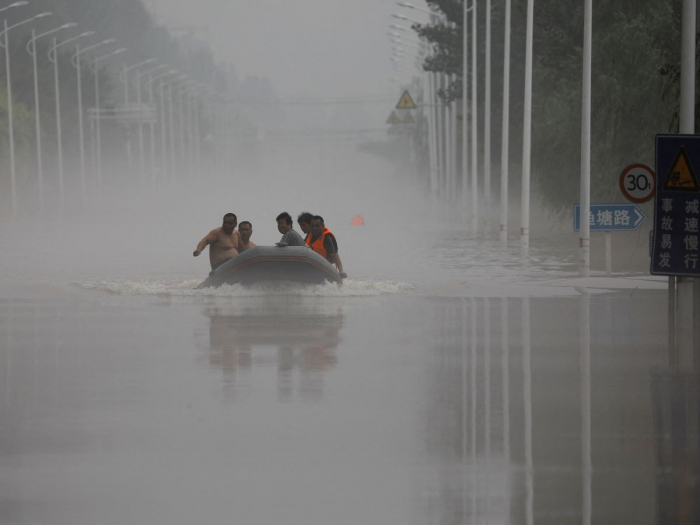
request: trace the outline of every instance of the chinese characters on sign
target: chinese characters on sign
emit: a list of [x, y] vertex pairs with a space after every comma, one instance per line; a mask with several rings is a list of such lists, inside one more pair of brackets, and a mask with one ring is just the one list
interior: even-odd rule
[[[591, 231], [634, 231], [644, 222], [646, 216], [637, 205], [633, 204], [590, 204], [589, 225]], [[580, 231], [580, 207], [578, 204], [574, 206], [574, 231]]]
[[656, 141], [656, 161], [657, 185], [654, 226], [655, 232], [652, 254], [651, 273], [657, 275], [681, 275], [691, 276], [700, 275], [700, 186], [694, 170], [700, 165], [700, 137], [689, 135], [658, 135]]

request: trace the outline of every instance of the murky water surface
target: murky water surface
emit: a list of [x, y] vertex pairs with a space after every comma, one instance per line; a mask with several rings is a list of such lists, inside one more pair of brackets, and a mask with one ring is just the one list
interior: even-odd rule
[[[64, 263], [30, 257], [22, 264], [8, 265], [0, 289], [0, 524], [90, 525], [223, 523], [268, 524], [662, 523], [698, 520], [698, 396], [697, 379], [668, 373], [664, 290], [590, 291], [568, 287], [556, 294], [543, 283], [576, 275], [574, 252], [534, 241], [530, 259], [521, 261], [516, 250], [448, 231], [427, 237], [423, 247], [390, 238], [380, 246], [393, 255], [371, 258], [366, 251], [368, 233], [340, 228], [349, 280], [344, 287], [226, 287], [213, 292], [192, 290], [207, 273], [200, 261], [185, 260], [174, 233], [159, 245], [168, 257], [154, 258], [151, 244], [139, 245], [141, 259], [159, 263], [135, 266], [132, 250], [106, 259], [84, 253], [78, 241]], [[41, 244], [48, 251], [64, 241], [58, 236]]]

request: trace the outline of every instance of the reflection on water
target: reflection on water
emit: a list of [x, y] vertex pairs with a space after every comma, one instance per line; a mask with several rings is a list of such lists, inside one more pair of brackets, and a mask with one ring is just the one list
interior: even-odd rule
[[[655, 481], [653, 461], [649, 369], [665, 364], [665, 352], [659, 349], [665, 335], [646, 327], [624, 330], [629, 317], [647, 318], [656, 307], [653, 299], [632, 301], [631, 297], [612, 294], [594, 298], [583, 292], [578, 299], [551, 301], [532, 299], [469, 299], [441, 301], [437, 313], [435, 356], [429, 373], [425, 422], [427, 451], [434, 461], [435, 482], [422, 489], [424, 523], [542, 524], [620, 522], [655, 524], [655, 509], [676, 509], [657, 523], [697, 523], [700, 494], [696, 481], [700, 465], [698, 419], [700, 398], [695, 379], [691, 402], [686, 380], [681, 399], [676, 379], [657, 382], [656, 398], [658, 467]], [[675, 519], [684, 511], [687, 521]]]
[[656, 492], [657, 504], [656, 523], [660, 525], [669, 523], [686, 524], [700, 524], [700, 380], [696, 374], [652, 373], [652, 383], [654, 418], [654, 438], [656, 462]]
[[330, 305], [318, 300], [304, 302], [296, 298], [274, 297], [264, 297], [251, 300], [243, 305], [207, 307], [203, 312], [209, 319], [208, 361], [211, 367], [222, 370], [224, 374], [224, 388], [228, 399], [236, 399], [250, 387], [250, 376], [256, 368], [277, 367], [277, 393], [279, 401], [288, 401], [297, 396], [303, 401], [319, 400], [323, 396], [324, 382], [324, 372], [332, 368], [337, 362], [336, 350], [341, 341], [340, 331], [344, 323], [343, 308], [337, 305]]

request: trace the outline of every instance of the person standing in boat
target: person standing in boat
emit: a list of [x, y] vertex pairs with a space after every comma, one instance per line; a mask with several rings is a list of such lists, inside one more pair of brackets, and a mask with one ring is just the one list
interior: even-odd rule
[[228, 260], [238, 255], [242, 249], [241, 242], [241, 236], [239, 232], [235, 230], [237, 223], [237, 216], [233, 213], [227, 213], [223, 218], [223, 225], [213, 230], [202, 239], [193, 253], [195, 257], [199, 256], [206, 246], [209, 246], [209, 253], [211, 268], [215, 269]]
[[278, 231], [283, 234], [281, 239], [278, 244], [289, 246], [304, 246], [305, 244], [304, 240], [298, 232], [293, 227], [293, 220], [289, 213], [284, 212], [277, 216], [276, 220], [278, 225]]
[[311, 232], [307, 237], [305, 244], [317, 253], [325, 258], [330, 262], [336, 266], [342, 278], [346, 278], [347, 274], [344, 271], [342, 263], [338, 253], [338, 247], [336, 239], [334, 235], [329, 229], [325, 227], [325, 223], [323, 217], [316, 215], [311, 219]]
[[239, 226], [238, 229], [241, 239], [241, 252], [253, 248], [258, 246], [250, 240], [252, 233], [252, 224], [248, 221], [242, 221]]

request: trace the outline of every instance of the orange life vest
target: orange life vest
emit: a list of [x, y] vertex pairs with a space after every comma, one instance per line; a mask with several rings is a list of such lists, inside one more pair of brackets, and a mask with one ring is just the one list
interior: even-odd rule
[[327, 250], [325, 249], [324, 242], [327, 235], [330, 235], [334, 237], [333, 233], [329, 229], [324, 227], [324, 230], [321, 235], [313, 243], [312, 240], [313, 235], [310, 233], [306, 240], [306, 245], [310, 247], [314, 251], [320, 255], [327, 259], [328, 257]]

